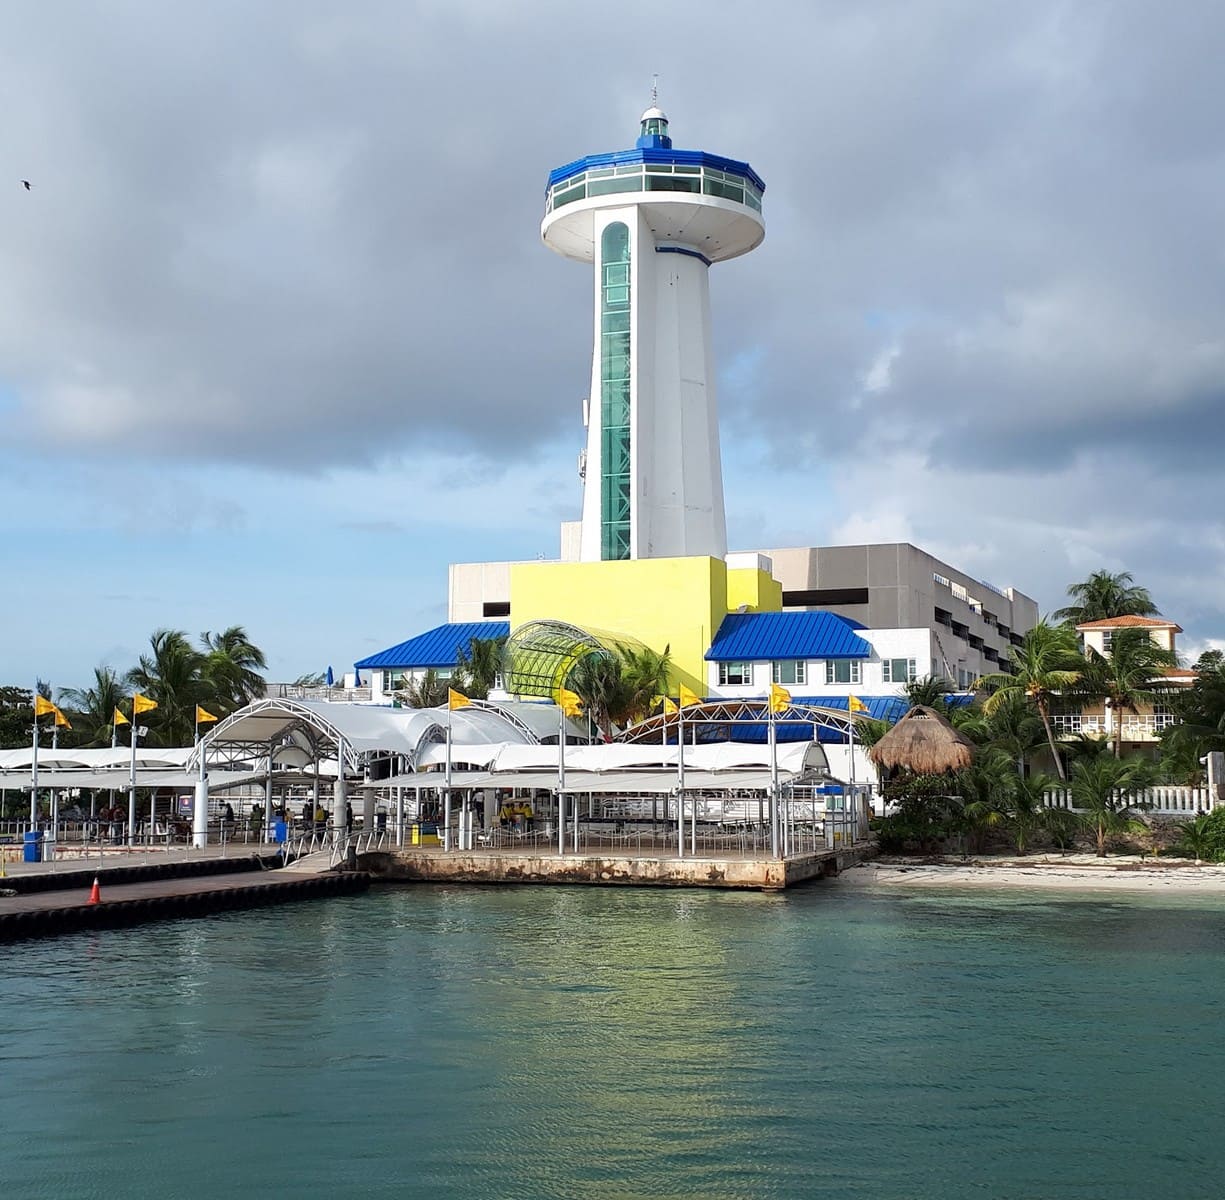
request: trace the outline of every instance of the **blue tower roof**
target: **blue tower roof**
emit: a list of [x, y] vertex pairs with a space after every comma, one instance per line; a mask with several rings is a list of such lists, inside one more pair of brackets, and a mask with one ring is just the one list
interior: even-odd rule
[[636, 164], [677, 165], [700, 168], [707, 167], [747, 179], [761, 194], [765, 189], [765, 183], [747, 163], [702, 151], [674, 149], [668, 130], [668, 119], [659, 109], [652, 107], [643, 116], [640, 135], [633, 149], [584, 156], [551, 171], [548, 180], [548, 189], [588, 170]]

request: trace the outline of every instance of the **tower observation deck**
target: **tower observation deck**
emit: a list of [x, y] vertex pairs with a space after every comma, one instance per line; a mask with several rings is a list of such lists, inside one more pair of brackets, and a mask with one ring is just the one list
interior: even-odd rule
[[643, 114], [639, 139], [633, 149], [583, 157], [550, 173], [541, 232], [545, 244], [562, 256], [594, 265], [594, 340], [590, 397], [586, 410], [587, 435], [580, 554], [582, 561], [726, 555], [726, 535], [709, 300], [709, 266], [752, 251], [763, 239], [762, 200], [765, 184], [748, 164], [699, 151], [673, 149], [665, 114], [654, 106]]

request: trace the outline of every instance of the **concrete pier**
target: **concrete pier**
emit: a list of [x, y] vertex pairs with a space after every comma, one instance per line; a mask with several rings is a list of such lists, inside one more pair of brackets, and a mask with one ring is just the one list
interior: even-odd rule
[[405, 882], [505, 884], [567, 884], [654, 887], [699, 887], [777, 891], [817, 878], [836, 875], [848, 867], [877, 855], [876, 844], [865, 842], [844, 849], [826, 850], [779, 859], [736, 855], [686, 858], [620, 854], [566, 854], [498, 849], [443, 853], [435, 848], [415, 848], [367, 853], [359, 857], [359, 867], [379, 880]]

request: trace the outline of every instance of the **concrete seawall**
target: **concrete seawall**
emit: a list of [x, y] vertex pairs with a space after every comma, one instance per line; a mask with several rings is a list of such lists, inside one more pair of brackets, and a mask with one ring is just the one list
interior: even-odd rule
[[875, 856], [876, 845], [865, 843], [848, 849], [793, 856], [787, 859], [720, 857], [682, 859], [607, 855], [566, 855], [497, 851], [440, 853], [436, 850], [405, 850], [364, 854], [359, 860], [360, 868], [382, 881], [500, 884], [574, 884], [591, 886], [696, 887], [777, 891], [816, 878], [834, 875], [853, 864]]

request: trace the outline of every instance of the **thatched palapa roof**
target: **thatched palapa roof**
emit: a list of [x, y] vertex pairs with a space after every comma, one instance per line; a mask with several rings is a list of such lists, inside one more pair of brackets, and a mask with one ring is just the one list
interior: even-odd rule
[[973, 743], [953, 727], [948, 720], [933, 709], [925, 706], [914, 706], [869, 749], [869, 758], [879, 767], [890, 769], [905, 769], [918, 774], [942, 774], [970, 766], [974, 753]]

